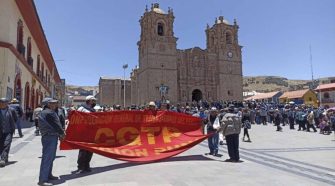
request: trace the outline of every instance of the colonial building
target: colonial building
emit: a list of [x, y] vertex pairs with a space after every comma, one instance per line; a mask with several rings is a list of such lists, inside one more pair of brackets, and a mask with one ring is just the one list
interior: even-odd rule
[[44, 97], [49, 96], [60, 98], [62, 93], [60, 89], [62, 86], [60, 77], [58, 72], [45, 35], [33, 0], [1, 0], [0, 3], [0, 97], [6, 97], [9, 99], [16, 98], [20, 101], [22, 108], [35, 108], [41, 101]]
[[[134, 69], [131, 74], [131, 103], [139, 105], [145, 104], [151, 101], [159, 101], [170, 100], [171, 103], [183, 103], [204, 100], [210, 101], [219, 100], [242, 100], [242, 64], [241, 47], [238, 42], [238, 31], [239, 27], [235, 21], [231, 24], [221, 16], [216, 19], [213, 26], [208, 25], [205, 31], [206, 37], [206, 48], [202, 49], [198, 47], [187, 49], [177, 49], [177, 37], [175, 37], [173, 29], [174, 17], [173, 10], [169, 8], [167, 13], [160, 9], [158, 3], [152, 5], [150, 11], [146, 8], [144, 14], [140, 19], [141, 33], [138, 43], [139, 61], [139, 66]], [[102, 89], [101, 94], [104, 94]], [[109, 88], [114, 89], [114, 87]]]
[[317, 92], [319, 100], [319, 105], [321, 106], [325, 106], [334, 107], [335, 105], [335, 83], [332, 83], [328, 84], [323, 84], [318, 86], [315, 90]]
[[[110, 106], [115, 105], [119, 105], [123, 106], [124, 104], [124, 91], [126, 96], [125, 95], [126, 106], [130, 106], [131, 104], [130, 100], [131, 94], [130, 90], [131, 86], [131, 81], [129, 80], [125, 80], [125, 81], [120, 78], [101, 77], [99, 81], [99, 93], [97, 97], [98, 101], [99, 104], [103, 106], [107, 105]], [[124, 82], [126, 85], [126, 92], [124, 89]]]

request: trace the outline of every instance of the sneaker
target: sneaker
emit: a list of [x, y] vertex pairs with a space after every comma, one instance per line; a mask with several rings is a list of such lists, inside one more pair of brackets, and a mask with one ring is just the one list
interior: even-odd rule
[[43, 186], [53, 186], [53, 184], [48, 182], [38, 182], [38, 185]]
[[205, 153], [205, 155], [213, 155], [215, 153], [211, 152], [209, 153]]
[[23, 133], [22, 135], [21, 133], [20, 138], [24, 137]]

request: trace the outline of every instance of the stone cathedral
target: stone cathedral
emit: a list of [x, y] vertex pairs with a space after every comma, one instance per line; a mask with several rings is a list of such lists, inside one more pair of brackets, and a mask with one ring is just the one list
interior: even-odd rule
[[[130, 91], [130, 100], [127, 94], [127, 107], [131, 104], [142, 105], [146, 104], [150, 101], [161, 101], [168, 100], [173, 104], [204, 100], [210, 101], [225, 100], [242, 100], [242, 64], [241, 47], [238, 42], [238, 31], [239, 27], [234, 19], [234, 24], [230, 24], [221, 16], [216, 18], [213, 26], [208, 25], [205, 31], [206, 37], [206, 49], [202, 49], [197, 47], [186, 49], [177, 49], [177, 37], [175, 37], [173, 29], [174, 17], [173, 10], [169, 8], [166, 13], [160, 8], [158, 3], [151, 5], [151, 9], [146, 8], [144, 14], [140, 20], [141, 32], [139, 42], [138, 40], [139, 66], [132, 70], [130, 80], [130, 86], [126, 86], [126, 91]], [[115, 100], [113, 104], [122, 103], [122, 100]]]
[[131, 103], [136, 104], [143, 104], [155, 100], [168, 100], [173, 103], [181, 103], [204, 100], [210, 101], [221, 100], [242, 100], [242, 64], [241, 47], [238, 42], [238, 31], [239, 27], [235, 21], [232, 25], [221, 16], [217, 18], [211, 28], [208, 24], [205, 31], [206, 35], [206, 49], [202, 49], [198, 47], [187, 49], [177, 49], [176, 43], [178, 39], [174, 34], [173, 27], [174, 17], [173, 10], [169, 8], [167, 13], [160, 9], [158, 3], [152, 5], [150, 10], [146, 9], [144, 14], [140, 20], [141, 31], [140, 40], [138, 43], [139, 59], [139, 64], [138, 68], [134, 69], [131, 75]]

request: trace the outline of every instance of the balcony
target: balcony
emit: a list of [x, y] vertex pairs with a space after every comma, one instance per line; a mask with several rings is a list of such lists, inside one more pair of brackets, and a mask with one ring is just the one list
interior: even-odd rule
[[323, 103], [335, 103], [335, 99], [333, 98], [322, 98], [321, 101]]
[[20, 43], [19, 43], [17, 47], [18, 52], [23, 56], [25, 56], [25, 51], [26, 49], [24, 45]]
[[30, 55], [27, 60], [29, 67], [30, 65], [33, 69], [33, 59]]

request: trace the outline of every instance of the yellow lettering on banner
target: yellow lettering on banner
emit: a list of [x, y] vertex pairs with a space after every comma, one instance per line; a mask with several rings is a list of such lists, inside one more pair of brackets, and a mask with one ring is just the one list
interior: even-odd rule
[[164, 148], [160, 147], [162, 148], [154, 148], [155, 155], [160, 155], [162, 151], [163, 153], [165, 150], [165, 148]]
[[147, 149], [135, 149], [135, 152], [136, 156], [148, 156], [148, 154]]
[[174, 149], [176, 149], [182, 146], [178, 145], [177, 143], [175, 146], [174, 144]]
[[163, 137], [165, 143], [169, 143], [171, 142], [171, 138], [175, 138], [180, 136], [181, 135], [180, 131], [176, 128], [172, 127], [163, 127], [162, 131]]
[[169, 150], [173, 150], [174, 148], [170, 146], [167, 146], [166, 149]]
[[122, 155], [133, 156], [135, 155], [133, 151], [129, 149], [122, 149], [121, 152]]
[[184, 146], [188, 145], [188, 143], [181, 143], [180, 146]]
[[[125, 127], [120, 129], [119, 129], [117, 133], [117, 141], [122, 145], [141, 145], [141, 141], [140, 137], [139, 132], [136, 128], [132, 127]], [[126, 133], [130, 133], [131, 134], [128, 140], [126, 139], [125, 138]]]
[[159, 132], [160, 131], [160, 127], [141, 127], [141, 132], [143, 132], [147, 133], [148, 144], [155, 144], [155, 132]]
[[[97, 130], [95, 138], [95, 143], [105, 143], [109, 145], [113, 145], [115, 144], [114, 133], [111, 129], [107, 128], [101, 128]], [[100, 139], [103, 135], [106, 136], [106, 141], [100, 141]]]

